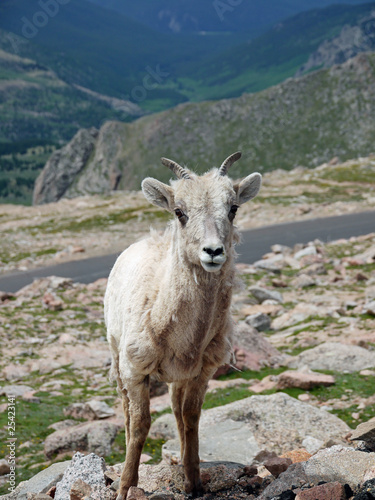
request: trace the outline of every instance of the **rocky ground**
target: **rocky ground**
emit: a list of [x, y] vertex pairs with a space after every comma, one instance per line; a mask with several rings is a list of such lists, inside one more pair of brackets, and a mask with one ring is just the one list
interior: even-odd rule
[[[140, 192], [117, 192], [110, 196], [87, 196], [34, 207], [0, 205], [0, 231], [3, 236], [0, 242], [0, 273], [6, 273], [16, 269], [25, 270], [34, 267], [59, 263], [65, 261], [118, 252], [148, 232], [150, 225], [156, 228], [164, 227], [168, 214], [150, 206]], [[236, 221], [241, 230], [271, 224], [375, 209], [375, 156], [341, 163], [336, 159], [313, 170], [298, 168], [291, 171], [277, 170], [264, 174], [261, 194], [252, 202], [240, 208]]]
[[[201, 452], [206, 498], [330, 498], [306, 496], [305, 490], [324, 481], [338, 493], [333, 498], [359, 498], [360, 485], [375, 478], [374, 430], [375, 402], [375, 238], [374, 234], [325, 244], [318, 241], [292, 248], [275, 245], [265, 257], [251, 266], [237, 265], [245, 285], [235, 296], [233, 313], [238, 323], [234, 344], [239, 372], [228, 369], [210, 385], [203, 412], [201, 430]], [[6, 455], [7, 423], [6, 419], [7, 395], [16, 395], [17, 481], [27, 479], [42, 471], [30, 481], [22, 484], [12, 498], [26, 498], [26, 492], [46, 492], [60, 480], [74, 451], [93, 454], [102, 471], [101, 483], [106, 493], [100, 493], [88, 474], [80, 478], [90, 486], [91, 498], [113, 498], [114, 493], [108, 485], [116, 482], [123, 457], [124, 432], [119, 399], [108, 381], [109, 353], [105, 338], [102, 303], [106, 279], [85, 286], [56, 276], [36, 281], [13, 295], [1, 294], [1, 339], [3, 347], [1, 366], [2, 454]], [[164, 387], [154, 386], [152, 404], [154, 421], [144, 452], [140, 486], [149, 496], [157, 491], [166, 498], [183, 498], [176, 431]], [[68, 482], [64, 492], [54, 498], [68, 498], [73, 482]], [[2, 462], [4, 494], [7, 486], [6, 464]], [[360, 449], [349, 439], [360, 437]], [[365, 425], [365, 431], [353, 431], [359, 424]], [[85, 498], [82, 492], [71, 498]], [[331, 463], [325, 472], [325, 460]], [[84, 460], [79, 454], [74, 460]]]
[[[235, 294], [232, 311], [237, 323], [234, 345], [237, 366], [224, 368], [211, 383], [204, 405], [200, 434], [201, 472], [205, 491], [203, 498], [286, 500], [347, 499], [364, 500], [375, 496], [375, 233], [327, 244], [317, 241], [291, 248], [275, 244], [267, 255], [252, 265], [237, 264], [245, 286]], [[5, 499], [114, 499], [124, 452], [124, 428], [120, 403], [115, 390], [108, 382], [109, 352], [105, 337], [102, 306], [106, 279], [85, 286], [56, 276], [35, 281], [15, 294], [0, 293], [0, 337], [3, 348], [0, 364], [0, 416], [1, 456], [8, 456], [8, 396], [16, 396], [16, 490]], [[16, 265], [34, 265], [46, 262], [43, 253], [15, 261], [22, 244], [35, 240], [43, 250], [53, 243], [86, 249], [73, 255], [90, 254], [101, 249], [98, 234], [105, 219], [103, 234], [120, 244], [135, 238], [132, 228], [141, 235], [151, 221], [161, 224], [161, 216], [148, 208], [145, 216], [140, 195], [131, 193], [110, 198], [86, 198], [38, 208], [10, 207], [3, 214], [2, 229], [8, 231], [9, 242], [1, 241], [2, 248], [13, 246], [6, 269]], [[240, 218], [240, 226], [291, 219], [375, 208], [374, 193], [365, 165], [375, 161], [370, 159], [339, 165], [326, 165], [314, 171], [277, 172], [266, 177], [262, 198], [251, 206], [258, 214], [255, 223], [244, 210]], [[184, 499], [176, 431], [165, 386], [152, 385], [153, 424], [141, 460], [139, 489], [133, 489], [127, 498]], [[302, 198], [301, 185], [313, 190], [319, 198], [324, 175], [330, 179], [326, 188], [349, 198], [347, 204], [333, 198], [325, 205]], [[0, 460], [0, 493], [8, 493], [10, 470], [6, 460]], [[275, 207], [270, 197], [273, 190], [288, 201]], [[131, 213], [132, 218], [123, 223], [115, 214]], [[32, 211], [29, 223], [24, 210]], [[351, 177], [353, 170], [357, 175], [356, 182]]]

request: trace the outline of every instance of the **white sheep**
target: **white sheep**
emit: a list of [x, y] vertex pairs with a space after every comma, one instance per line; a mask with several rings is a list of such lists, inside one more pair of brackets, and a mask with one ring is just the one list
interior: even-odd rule
[[146, 178], [142, 184], [143, 193], [150, 202], [176, 215], [161, 237], [155, 233], [127, 248], [118, 258], [110, 274], [105, 299], [105, 316], [112, 359], [112, 378], [117, 380], [118, 389], [122, 396], [126, 431], [126, 457], [117, 500], [125, 499], [130, 486], [137, 486], [140, 455], [150, 427], [149, 390], [151, 377], [168, 383], [172, 406], [178, 427], [185, 478], [185, 492], [195, 495], [202, 491], [199, 466], [198, 423], [208, 382], [218, 368], [230, 360], [231, 352], [232, 320], [230, 312], [232, 292], [235, 279], [234, 243], [238, 241], [238, 232], [233, 223], [238, 206], [257, 196], [261, 183], [261, 174], [254, 173], [234, 184], [226, 175], [229, 167], [242, 156], [239, 152], [227, 158], [220, 167], [200, 176], [163, 157], [161, 162], [170, 168], [180, 180], [172, 181], [170, 186], [152, 178]]

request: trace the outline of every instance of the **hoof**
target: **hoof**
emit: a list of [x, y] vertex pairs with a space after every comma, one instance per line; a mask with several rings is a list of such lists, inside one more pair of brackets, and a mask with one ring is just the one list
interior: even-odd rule
[[126, 498], [126, 496], [122, 495], [124, 494], [119, 493], [116, 498], [116, 500], [125, 500]]
[[204, 489], [200, 480], [195, 484], [192, 484], [188, 482], [185, 482], [185, 491], [187, 494], [189, 498], [196, 498], [202, 496], [204, 493]]

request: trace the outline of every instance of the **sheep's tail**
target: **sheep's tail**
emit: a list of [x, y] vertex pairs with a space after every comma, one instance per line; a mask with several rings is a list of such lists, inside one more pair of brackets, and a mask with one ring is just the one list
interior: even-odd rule
[[112, 361], [109, 373], [109, 380], [112, 385], [116, 380], [117, 383], [118, 377], [118, 365], [114, 360], [112, 357]]

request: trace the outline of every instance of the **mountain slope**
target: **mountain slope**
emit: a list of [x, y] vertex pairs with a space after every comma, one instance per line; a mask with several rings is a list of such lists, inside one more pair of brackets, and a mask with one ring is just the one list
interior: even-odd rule
[[[285, 20], [263, 35], [251, 41], [230, 49], [220, 55], [209, 58], [202, 63], [188, 67], [185, 78], [181, 81], [195, 90], [188, 94], [189, 99], [197, 100], [238, 96], [245, 92], [255, 92], [276, 84], [289, 77], [293, 77], [298, 70], [319, 47], [323, 43], [340, 34], [345, 25], [352, 26], [358, 25], [375, 10], [375, 1], [357, 6], [337, 5], [301, 13]], [[369, 39], [374, 36], [375, 28], [375, 15], [371, 24], [366, 25], [362, 36]], [[369, 26], [373, 26], [371, 30], [366, 30]], [[193, 80], [200, 83], [195, 86]]]
[[361, 4], [364, 0], [349, 0], [344, 2], [328, 0], [267, 0], [267, 2], [259, 2], [259, 0], [251, 0], [235, 2], [204, 0], [154, 0], [139, 0], [135, 2], [131, 0], [89, 0], [103, 7], [114, 10], [157, 30], [164, 32], [171, 32], [176, 34], [206, 31], [207, 32], [226, 32], [245, 33], [249, 39], [259, 35], [276, 23], [300, 12], [316, 8], [322, 8], [332, 4], [342, 3], [349, 4]]
[[[375, 136], [375, 54], [362, 54], [342, 65], [312, 73], [301, 78], [287, 81], [257, 94], [245, 95], [235, 99], [210, 102], [181, 104], [174, 109], [151, 116], [141, 118], [132, 123], [109, 122], [102, 127], [89, 158], [72, 183], [66, 186], [64, 196], [71, 197], [85, 193], [109, 192], [115, 181], [116, 188], [123, 189], [139, 188], [141, 180], [146, 176], [151, 175], [167, 182], [171, 173], [159, 163], [159, 158], [164, 155], [201, 172], [215, 165], [233, 151], [242, 150], [244, 159], [233, 166], [232, 177], [244, 175], [249, 169], [264, 171], [280, 168], [289, 169], [297, 165], [315, 166], [337, 155], [344, 159], [368, 154], [374, 150]], [[37, 203], [46, 202], [42, 179], [33, 197]], [[41, 177], [48, 176], [51, 166], [58, 171], [55, 153], [42, 172]], [[58, 152], [62, 158], [65, 152]]]
[[118, 117], [119, 119], [126, 115], [111, 109], [110, 105], [70, 85], [59, 79], [53, 71], [35, 61], [11, 54], [0, 49], [0, 113], [1, 117], [0, 128], [0, 142], [10, 141], [14, 142], [27, 139], [47, 139], [53, 142], [68, 141], [79, 128], [91, 125], [98, 125], [106, 119]]
[[[124, 16], [84, 0], [75, 0], [58, 7], [58, 12], [50, 18], [44, 13], [36, 0], [3, 0], [0, 4], [0, 28], [27, 38], [30, 43], [16, 47], [19, 51], [18, 55], [33, 58], [33, 50], [37, 51], [39, 62], [53, 69], [60, 78], [69, 83], [74, 83], [98, 92], [127, 100], [136, 87], [142, 86], [145, 78], [152, 74], [158, 73], [160, 77], [152, 79], [146, 95], [135, 92], [132, 101], [146, 107], [152, 101], [160, 101], [159, 109], [174, 105], [186, 99], [172, 83], [180, 67], [190, 62], [229, 46], [230, 35], [206, 37], [189, 35], [176, 40], [173, 35], [159, 33]], [[39, 28], [36, 25], [41, 19], [45, 25]]]

